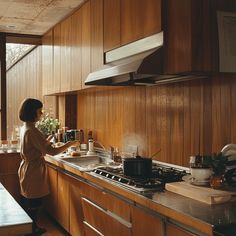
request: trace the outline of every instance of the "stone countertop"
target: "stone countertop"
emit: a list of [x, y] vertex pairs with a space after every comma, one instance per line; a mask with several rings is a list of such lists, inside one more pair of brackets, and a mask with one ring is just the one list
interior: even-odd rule
[[31, 219], [21, 207], [8, 192], [3, 186], [0, 182], [0, 235], [16, 235], [27, 234], [32, 232], [32, 221]]
[[210, 235], [215, 228], [221, 228], [234, 225], [236, 224], [236, 201], [228, 201], [230, 202], [214, 205], [210, 205], [165, 190], [162, 192], [156, 192], [152, 194], [148, 194], [144, 195], [133, 192], [116, 185], [112, 184], [112, 182], [99, 178], [97, 178], [88, 172], [82, 172], [77, 169], [67, 165], [64, 161], [63, 164], [60, 160], [60, 156], [52, 157], [47, 155], [46, 161], [74, 174], [84, 178], [109, 190], [119, 194], [138, 204], [146, 207], [159, 213], [163, 215], [169, 219], [174, 219], [182, 224], [189, 226], [201, 231], [203, 233]]

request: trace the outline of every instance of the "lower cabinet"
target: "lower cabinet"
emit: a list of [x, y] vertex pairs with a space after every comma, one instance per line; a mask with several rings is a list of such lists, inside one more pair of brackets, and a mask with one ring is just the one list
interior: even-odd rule
[[19, 202], [20, 200], [20, 187], [19, 183], [18, 170], [21, 160], [20, 154], [18, 153], [0, 153], [0, 181], [7, 190], [14, 198], [16, 200]]
[[95, 229], [98, 235], [115, 236], [130, 236], [131, 234], [131, 223], [124, 220], [113, 213], [107, 210], [100, 207], [89, 200], [85, 198], [82, 198], [82, 203], [84, 216], [84, 220], [89, 227]]
[[[150, 235], [161, 236], [165, 235], [163, 233], [163, 226], [164, 224], [162, 218], [149, 211], [147, 211], [143, 209], [137, 207], [133, 207], [132, 210], [132, 235], [137, 236]], [[172, 236], [177, 236], [173, 234]]]
[[172, 235], [177, 236], [194, 236], [197, 235], [189, 232], [188, 232], [182, 228], [179, 227], [175, 225], [167, 223], [166, 226], [166, 236], [174, 236]]
[[47, 211], [53, 218], [57, 219], [57, 215], [58, 199], [58, 173], [57, 168], [51, 165], [47, 165], [48, 172], [48, 176], [50, 187], [50, 194], [46, 197], [44, 205], [45, 205], [45, 209], [47, 209]]
[[[70, 204], [69, 213], [70, 229], [69, 231], [72, 236], [81, 236], [85, 235], [84, 232], [85, 231], [86, 231], [85, 227], [83, 224], [83, 214], [81, 200], [81, 192], [80, 194], [81, 186], [81, 181], [78, 180], [78, 179], [71, 177], [70, 180]], [[89, 234], [85, 234], [88, 235], [94, 235], [91, 233]]]
[[175, 224], [175, 219], [169, 219], [164, 216], [142, 206], [136, 205], [135, 202], [126, 199], [108, 190], [87, 181], [79, 177], [75, 177], [52, 165], [48, 165], [48, 170], [51, 192], [46, 202], [46, 208], [51, 215], [56, 219], [61, 226], [73, 236], [141, 236], [145, 235], [166, 236], [187, 236], [202, 235], [184, 226]]
[[69, 188], [70, 180], [69, 176], [64, 174], [65, 173], [58, 172], [58, 194], [57, 215], [57, 219], [59, 223], [65, 230], [69, 232], [70, 227], [69, 224], [69, 205], [70, 207]]

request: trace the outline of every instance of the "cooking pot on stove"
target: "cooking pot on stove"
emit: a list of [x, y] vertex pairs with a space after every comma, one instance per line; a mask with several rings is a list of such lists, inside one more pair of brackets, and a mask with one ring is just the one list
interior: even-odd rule
[[124, 175], [132, 177], [140, 178], [145, 177], [150, 177], [152, 173], [152, 159], [138, 156], [135, 157], [137, 158], [123, 158], [122, 163], [123, 161], [123, 171]]

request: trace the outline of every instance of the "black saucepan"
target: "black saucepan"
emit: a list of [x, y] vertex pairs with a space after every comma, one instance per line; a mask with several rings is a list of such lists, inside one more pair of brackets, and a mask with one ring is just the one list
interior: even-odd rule
[[151, 158], [147, 158], [138, 156], [135, 158], [124, 158], [123, 161], [123, 169], [124, 175], [132, 177], [141, 178], [146, 177], [150, 177], [152, 173], [152, 160]]

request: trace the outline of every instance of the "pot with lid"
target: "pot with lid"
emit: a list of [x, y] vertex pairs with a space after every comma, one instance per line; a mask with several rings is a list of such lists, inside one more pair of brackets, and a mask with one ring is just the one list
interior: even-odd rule
[[123, 171], [124, 175], [132, 177], [140, 178], [149, 177], [152, 175], [152, 159], [138, 156], [135, 157], [137, 158], [123, 158]]

